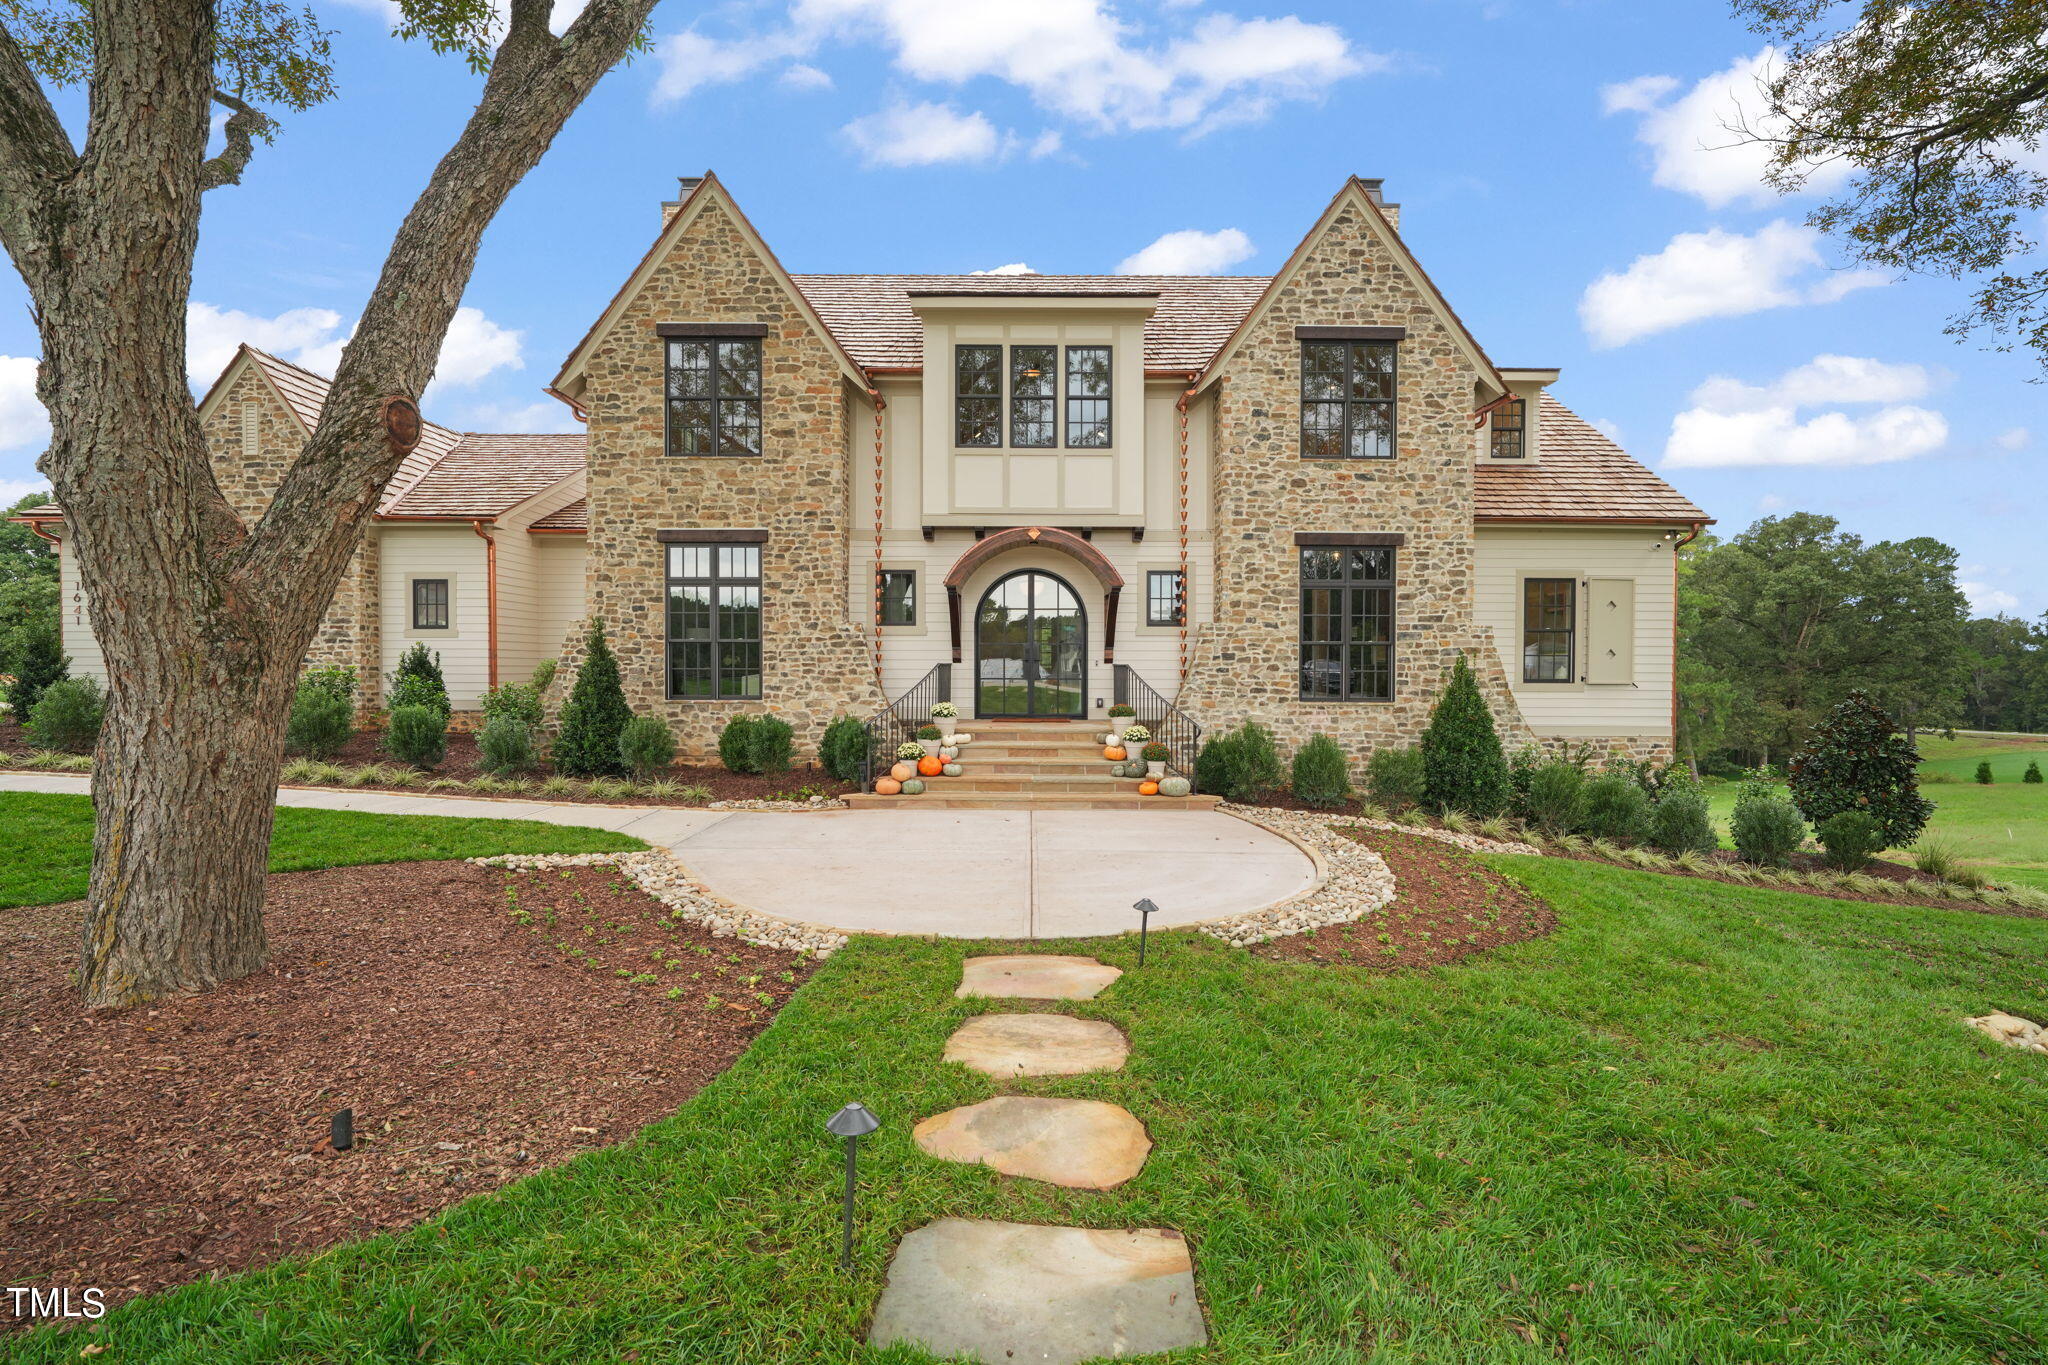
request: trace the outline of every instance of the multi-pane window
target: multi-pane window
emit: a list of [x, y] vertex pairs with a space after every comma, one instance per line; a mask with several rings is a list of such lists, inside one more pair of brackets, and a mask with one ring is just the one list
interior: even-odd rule
[[1525, 400], [1517, 397], [1503, 401], [1491, 414], [1490, 457], [1497, 459], [1521, 459], [1525, 452], [1526, 416]]
[[881, 624], [885, 626], [911, 626], [916, 624], [916, 573], [912, 570], [883, 570], [878, 573], [877, 582], [880, 598]]
[[1107, 448], [1111, 442], [1111, 348], [1106, 346], [1071, 346], [1066, 349], [1066, 445], [1071, 448]]
[[758, 698], [762, 696], [761, 548], [758, 544], [674, 544], [666, 547], [668, 696], [675, 699]]
[[1300, 550], [1301, 602], [1300, 629], [1301, 696], [1310, 700], [1391, 700], [1393, 693], [1394, 623], [1394, 548], [1382, 546], [1305, 547]]
[[1523, 580], [1523, 681], [1529, 683], [1573, 682], [1576, 632], [1576, 580], [1568, 578], [1530, 578]]
[[1051, 447], [1056, 444], [1057, 348], [1049, 345], [1020, 346], [1010, 348], [1010, 446], [1015, 447]]
[[1185, 606], [1183, 589], [1184, 575], [1178, 570], [1153, 570], [1146, 573], [1147, 626], [1177, 626], [1185, 623]]
[[956, 445], [962, 447], [996, 447], [1002, 445], [1002, 372], [1003, 348], [995, 345], [961, 345], [955, 351]]
[[669, 338], [666, 343], [667, 452], [672, 455], [760, 455], [762, 448], [761, 384], [761, 341], [757, 338], [690, 338]]
[[412, 582], [412, 625], [415, 630], [440, 630], [450, 628], [449, 605], [450, 601], [449, 580], [442, 578], [415, 578]]
[[1304, 341], [1302, 351], [1302, 454], [1309, 458], [1392, 458], [1395, 448], [1396, 342], [1379, 340]]

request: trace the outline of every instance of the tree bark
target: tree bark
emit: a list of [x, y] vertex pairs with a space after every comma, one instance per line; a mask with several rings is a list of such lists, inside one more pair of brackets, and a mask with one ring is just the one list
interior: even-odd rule
[[[240, 172], [204, 158], [212, 101], [215, 10], [209, 0], [102, 0], [93, 7], [95, 58], [86, 146], [76, 154], [13, 40], [0, 29], [0, 237], [31, 291], [44, 350], [37, 388], [51, 415], [52, 443], [39, 466], [52, 478], [111, 683], [95, 774], [96, 838], [79, 978], [88, 1005], [117, 1006], [209, 988], [262, 967], [268, 952], [262, 921], [264, 881], [286, 719], [300, 664], [401, 453], [391, 448], [377, 417], [384, 398], [422, 392], [469, 277], [482, 231], [576, 106], [640, 33], [655, 0], [593, 0], [561, 39], [548, 33], [546, 3], [518, 0], [476, 111], [405, 220], [343, 360], [315, 431], [255, 527], [246, 526], [217, 488], [185, 374], [185, 319], [203, 190]], [[246, 137], [229, 152], [246, 160]]]

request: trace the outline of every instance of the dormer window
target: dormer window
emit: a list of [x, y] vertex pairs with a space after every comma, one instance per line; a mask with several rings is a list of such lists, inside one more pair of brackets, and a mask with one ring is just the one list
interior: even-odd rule
[[1526, 450], [1526, 404], [1523, 398], [1506, 399], [1493, 409], [1491, 416], [1490, 457], [1497, 460], [1522, 459]]
[[761, 379], [761, 339], [757, 336], [672, 335], [666, 338], [666, 452], [678, 456], [759, 456], [762, 452]]
[[1025, 345], [961, 344], [954, 349], [955, 446], [959, 448], [995, 448], [1007, 445], [1013, 449], [1049, 449], [1061, 445], [1061, 415], [1064, 411], [1064, 446], [1073, 449], [1108, 449], [1112, 442], [1112, 347], [1104, 345]]

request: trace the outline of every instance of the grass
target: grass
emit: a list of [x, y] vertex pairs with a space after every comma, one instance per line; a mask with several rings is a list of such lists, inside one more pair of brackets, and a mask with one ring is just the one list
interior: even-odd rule
[[2019, 782], [2028, 761], [2040, 761], [2048, 771], [2048, 736], [2011, 737], [1959, 734], [1953, 740], [1934, 735], [1921, 735], [1916, 742], [1922, 757], [1922, 776], [1941, 773], [1963, 782], [1972, 781], [1979, 760], [1990, 760], [1997, 782]]
[[[269, 866], [273, 872], [362, 864], [454, 859], [503, 853], [557, 853], [644, 849], [643, 841], [607, 831], [512, 820], [383, 815], [288, 807], [277, 810]], [[93, 815], [89, 796], [0, 792], [0, 825], [9, 836], [0, 842], [0, 908], [50, 903], [81, 898], [86, 894], [92, 848]]]
[[[1213, 1341], [1173, 1361], [1350, 1365], [1354, 1362], [1950, 1362], [2039, 1359], [2048, 1348], [2048, 1291], [2042, 1273], [2048, 1166], [2025, 1115], [2041, 1106], [2048, 1059], [2005, 1050], [1961, 1027], [1960, 1016], [2001, 1008], [2041, 1016], [2048, 988], [2048, 923], [1837, 902], [1554, 860], [1500, 859], [1560, 911], [1559, 933], [1435, 972], [1395, 977], [1268, 962], [1189, 933], [1160, 935], [1142, 972], [1128, 940], [1036, 946], [1093, 953], [1129, 972], [1103, 999], [1070, 1008], [1123, 1026], [1134, 1050], [1119, 1074], [1000, 1084], [938, 1061], [947, 1035], [990, 1004], [951, 996], [970, 943], [867, 939], [833, 957], [731, 1071], [638, 1139], [457, 1207], [420, 1228], [128, 1305], [99, 1327], [110, 1359], [218, 1365], [282, 1362], [909, 1362], [923, 1357], [857, 1346], [899, 1237], [940, 1216], [1181, 1229], [1191, 1238]], [[908, 1132], [920, 1117], [1007, 1091], [1112, 1099], [1140, 1116], [1156, 1145], [1141, 1175], [1109, 1193], [1062, 1191], [924, 1157]], [[852, 1273], [836, 1271], [839, 1148], [820, 1131], [824, 1118], [856, 1096], [885, 1119], [862, 1149], [861, 1239]], [[19, 1361], [75, 1361], [81, 1339], [42, 1333], [10, 1344]]]
[[[982, 716], [1023, 714], [1034, 698], [1038, 716], [1066, 718], [1082, 710], [1082, 694], [1079, 690], [1041, 682], [1032, 693], [1024, 683], [997, 684], [984, 682], [978, 686], [977, 710]], [[971, 733], [972, 720], [960, 726]]]

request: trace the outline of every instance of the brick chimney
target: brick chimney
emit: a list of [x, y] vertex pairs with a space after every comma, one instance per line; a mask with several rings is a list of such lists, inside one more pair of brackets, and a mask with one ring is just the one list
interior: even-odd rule
[[664, 201], [662, 205], [662, 227], [666, 228], [680, 209], [681, 205], [702, 182], [703, 176], [684, 176], [678, 178], [679, 187], [678, 198], [673, 201]]
[[1383, 178], [1361, 178], [1361, 182], [1368, 196], [1380, 209], [1391, 225], [1398, 232], [1400, 225], [1400, 204], [1385, 201], [1383, 193]]

